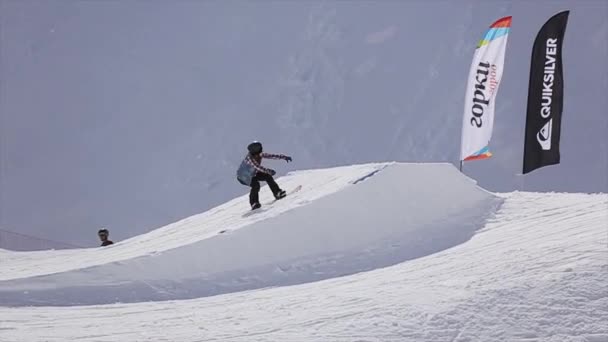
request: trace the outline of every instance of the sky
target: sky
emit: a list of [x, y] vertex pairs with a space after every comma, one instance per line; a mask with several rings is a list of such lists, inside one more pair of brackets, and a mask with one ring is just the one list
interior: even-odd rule
[[[106, 226], [115, 241], [143, 233], [210, 208], [249, 191], [235, 180], [235, 172], [251, 140], [262, 140], [266, 151], [289, 154], [295, 161], [290, 164], [273, 161], [264, 163], [282, 174], [294, 170], [383, 161], [458, 163], [466, 78], [477, 42], [496, 18], [514, 16], [507, 46], [504, 75], [497, 96], [491, 159], [465, 163], [464, 172], [490, 191], [608, 192], [608, 3], [604, 1], [356, 1], [227, 1], [0, 1], [0, 227], [7, 230], [84, 246], [98, 245], [96, 230]], [[565, 37], [563, 56], [565, 82], [560, 164], [521, 176], [526, 105], [532, 43], [539, 29], [552, 15], [567, 8], [571, 11]]]

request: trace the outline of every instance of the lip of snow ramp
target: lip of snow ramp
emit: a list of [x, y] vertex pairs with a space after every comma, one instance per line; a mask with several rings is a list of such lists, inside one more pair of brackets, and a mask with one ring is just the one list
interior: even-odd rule
[[[297, 172], [279, 179], [279, 184], [287, 190], [303, 185], [301, 190], [255, 214], [247, 215], [247, 200], [244, 196], [204, 213], [107, 248], [85, 250], [26, 253], [3, 253], [0, 265], [0, 305], [78, 305], [194, 298], [274, 286], [290, 285], [327, 279], [388, 266], [441, 251], [467, 241], [494, 214], [502, 199], [480, 188], [450, 164], [392, 164], [373, 164]], [[59, 268], [50, 262], [46, 268], [39, 263], [50, 258], [73, 267]], [[263, 188], [262, 204], [271, 202], [267, 189]], [[164, 240], [166, 245], [157, 245], [159, 239]], [[96, 262], [82, 262], [89, 259]]]

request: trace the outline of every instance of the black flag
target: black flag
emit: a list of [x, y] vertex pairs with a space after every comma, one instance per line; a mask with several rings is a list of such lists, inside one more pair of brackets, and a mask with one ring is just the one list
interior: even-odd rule
[[538, 168], [559, 163], [560, 159], [559, 146], [563, 105], [563, 83], [562, 46], [568, 18], [569, 11], [564, 11], [555, 15], [546, 22], [539, 32], [535, 40], [532, 53], [528, 98], [524, 153], [523, 174], [528, 173]]

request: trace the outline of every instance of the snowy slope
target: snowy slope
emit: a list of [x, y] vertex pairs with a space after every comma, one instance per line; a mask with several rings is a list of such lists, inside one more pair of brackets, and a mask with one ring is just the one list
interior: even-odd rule
[[439, 251], [467, 241], [492, 213], [502, 200], [480, 188], [449, 164], [373, 164], [296, 173], [279, 181], [287, 190], [303, 184], [303, 190], [252, 215], [247, 210], [247, 200], [243, 197], [205, 213], [109, 248], [87, 251], [16, 253], [2, 264], [0, 291], [6, 305], [69, 305], [193, 298], [265, 287], [303, 283], [340, 276], [387, 266]]
[[0, 340], [8, 342], [59, 341], [331, 341], [470, 341], [603, 342], [608, 340], [608, 238], [608, 196], [604, 194], [516, 193], [498, 195], [505, 201], [496, 214], [468, 241], [443, 251], [388, 267], [318, 282], [189, 300], [77, 307], [0, 308]]
[[[242, 214], [247, 212], [249, 207], [248, 201], [245, 195], [201, 214], [187, 218], [145, 234], [118, 243], [108, 248], [97, 249], [48, 251], [24, 252], [6, 252], [0, 265], [0, 280], [30, 277], [84, 268], [157, 253], [189, 244], [211, 237], [216, 236], [218, 232], [227, 228], [236, 229], [305, 204], [300, 201], [285, 201], [276, 206], [271, 214], [255, 215], [243, 219]], [[338, 191], [361, 178], [385, 167], [388, 164], [369, 164], [359, 166], [334, 168], [326, 170], [301, 171], [280, 179], [281, 186], [288, 190], [294, 188], [298, 183], [307, 185], [298, 196], [310, 201]], [[271, 197], [267, 190], [263, 189], [260, 195], [262, 203], [268, 202]]]
[[[251, 140], [263, 140], [268, 151], [292, 154], [294, 164], [271, 164], [281, 175], [292, 168], [305, 169], [386, 160], [427, 162], [446, 161], [457, 163], [466, 81], [476, 44], [492, 22], [503, 16], [514, 16], [505, 59], [505, 71], [497, 100], [494, 132], [490, 147], [494, 157], [482, 163], [467, 163], [465, 171], [486, 188], [501, 191], [521, 190], [521, 166], [531, 48], [536, 34], [547, 18], [564, 9], [572, 10], [564, 50], [565, 94], [560, 165], [526, 175], [526, 190], [608, 191], [608, 138], [608, 96], [608, 1], [296, 1], [61, 1], [61, 7], [52, 1], [0, 1], [0, 76], [0, 147], [3, 151], [0, 206], [3, 229], [84, 246], [95, 246], [98, 226], [107, 226], [119, 241], [227, 202], [243, 191], [232, 175]], [[593, 66], [593, 72], [580, 72], [580, 66]], [[593, 151], [593, 159], [580, 151]]]

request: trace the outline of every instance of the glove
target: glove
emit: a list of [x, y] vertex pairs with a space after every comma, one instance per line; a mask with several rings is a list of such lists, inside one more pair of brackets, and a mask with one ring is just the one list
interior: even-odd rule
[[271, 176], [274, 176], [276, 173], [276, 171], [272, 169], [269, 169], [268, 171]]
[[287, 163], [288, 161], [288, 163], [292, 161], [292, 158], [290, 156], [286, 156], [285, 159]]

